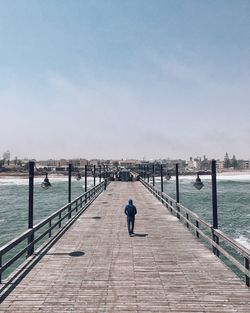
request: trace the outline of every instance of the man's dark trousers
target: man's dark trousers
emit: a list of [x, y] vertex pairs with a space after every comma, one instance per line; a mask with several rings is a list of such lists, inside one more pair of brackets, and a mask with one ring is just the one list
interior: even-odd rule
[[132, 234], [133, 234], [134, 230], [135, 217], [131, 217], [127, 216], [127, 220], [128, 230], [129, 235]]

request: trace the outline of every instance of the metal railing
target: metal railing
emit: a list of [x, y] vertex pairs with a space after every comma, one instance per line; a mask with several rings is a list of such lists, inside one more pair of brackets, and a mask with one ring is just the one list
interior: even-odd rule
[[[69, 203], [68, 203], [45, 219], [40, 222], [20, 235], [1, 247], [0, 248], [0, 284], [2, 281], [2, 274], [9, 268], [19, 259], [26, 254], [26, 257], [33, 254], [29, 252], [34, 250], [34, 246], [48, 235], [49, 239], [53, 238], [73, 220], [86, 210], [86, 209], [94, 200], [105, 188], [105, 181], [102, 181], [101, 183], [94, 187], [90, 189]], [[15, 252], [15, 248], [20, 244], [23, 246]], [[51, 234], [54, 229], [54, 235]], [[44, 226], [47, 229], [43, 230]], [[32, 238], [32, 241], [29, 239]], [[63, 222], [65, 222], [63, 226]], [[57, 226], [57, 230], [55, 230]]]
[[[221, 257], [223, 254], [223, 258], [228, 261], [238, 269], [240, 273], [244, 275], [246, 285], [250, 288], [250, 273], [249, 269], [250, 251], [246, 248], [225, 234], [220, 230], [213, 228], [212, 224], [208, 223], [193, 212], [179, 203], [174, 199], [159, 190], [158, 189], [142, 179], [139, 181], [154, 195], [165, 205], [167, 209], [179, 219], [197, 238], [202, 239], [205, 244], [211, 249], [216, 256]], [[230, 251], [234, 251], [233, 255]]]

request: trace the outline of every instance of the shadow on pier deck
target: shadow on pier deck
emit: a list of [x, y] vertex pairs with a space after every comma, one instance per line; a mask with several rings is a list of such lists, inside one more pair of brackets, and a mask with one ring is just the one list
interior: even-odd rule
[[[58, 240], [44, 255], [37, 255], [40, 259], [20, 282], [14, 286], [12, 291], [0, 305], [0, 312], [104, 312], [108, 313], [115, 312], [179, 312], [213, 312], [242, 313], [250, 312], [250, 290], [214, 255], [201, 243], [173, 216], [166, 209], [140, 182], [127, 183], [117, 182], [112, 182], [108, 187]], [[135, 237], [129, 237], [127, 232], [126, 219], [124, 213], [124, 206], [129, 198], [133, 199], [138, 210], [135, 226]]]

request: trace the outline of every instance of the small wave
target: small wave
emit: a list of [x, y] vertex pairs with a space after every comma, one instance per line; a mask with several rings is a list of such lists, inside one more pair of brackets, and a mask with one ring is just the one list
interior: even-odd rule
[[243, 235], [240, 235], [239, 237], [235, 239], [235, 240], [243, 246], [250, 250], [250, 239]]

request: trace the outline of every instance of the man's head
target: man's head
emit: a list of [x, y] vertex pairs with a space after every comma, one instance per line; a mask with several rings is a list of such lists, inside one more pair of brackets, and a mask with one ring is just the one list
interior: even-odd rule
[[131, 206], [133, 204], [133, 200], [131, 199], [129, 199], [128, 202]]

